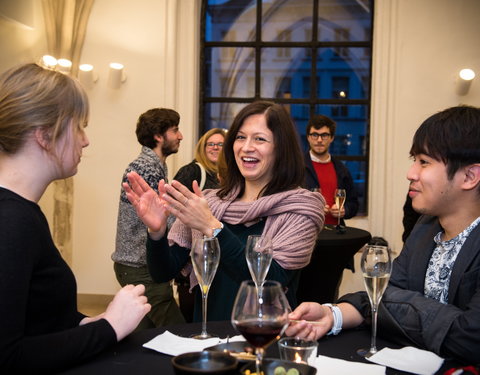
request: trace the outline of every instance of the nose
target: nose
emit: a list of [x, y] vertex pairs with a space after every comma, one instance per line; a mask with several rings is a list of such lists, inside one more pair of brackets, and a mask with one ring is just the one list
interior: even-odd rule
[[86, 133], [84, 133], [82, 141], [82, 148], [86, 148], [85, 147], [89, 146], [89, 139]]
[[180, 140], [183, 140], [183, 135], [180, 130], [179, 130], [177, 134], [177, 138]]
[[243, 143], [242, 148], [244, 151], [248, 151], [253, 149], [253, 139], [249, 137], [245, 139]]
[[408, 171], [406, 176], [409, 181], [413, 181], [418, 179], [418, 170], [419, 166], [416, 164], [418, 163], [414, 161], [411, 165]]

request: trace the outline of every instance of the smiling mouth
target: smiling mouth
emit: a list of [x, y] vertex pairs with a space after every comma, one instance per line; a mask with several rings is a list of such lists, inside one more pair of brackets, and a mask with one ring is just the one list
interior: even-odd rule
[[260, 161], [256, 158], [250, 157], [242, 157], [241, 159], [244, 165], [245, 165], [249, 166], [254, 165]]

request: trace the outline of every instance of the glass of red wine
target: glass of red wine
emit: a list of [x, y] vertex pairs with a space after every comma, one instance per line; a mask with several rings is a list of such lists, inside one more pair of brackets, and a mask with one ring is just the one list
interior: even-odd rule
[[252, 280], [248, 281], [243, 281], [237, 294], [232, 313], [232, 324], [255, 349], [256, 355], [256, 373], [260, 374], [262, 360], [265, 348], [278, 339], [282, 335], [288, 324], [289, 305], [280, 283], [274, 281], [266, 280], [263, 285], [260, 297], [255, 284]]

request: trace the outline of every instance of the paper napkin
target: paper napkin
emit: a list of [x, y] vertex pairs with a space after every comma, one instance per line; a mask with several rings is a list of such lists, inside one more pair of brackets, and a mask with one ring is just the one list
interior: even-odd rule
[[432, 352], [409, 346], [399, 349], [384, 348], [367, 359], [372, 362], [400, 370], [422, 375], [431, 375], [438, 371], [438, 369], [442, 366], [444, 359]]
[[386, 368], [383, 366], [376, 365], [357, 362], [353, 362], [340, 359], [333, 358], [326, 356], [319, 355], [316, 359], [309, 364], [317, 369], [317, 374], [324, 374], [347, 375], [385, 375]]
[[[212, 338], [208, 339], [200, 340], [192, 338], [187, 338], [175, 335], [168, 331], [167, 331], [157, 336], [143, 345], [143, 347], [157, 351], [166, 354], [174, 356], [189, 352], [201, 351], [208, 347], [227, 342], [227, 339]], [[246, 340], [240, 335], [228, 339], [229, 342], [242, 341]]]

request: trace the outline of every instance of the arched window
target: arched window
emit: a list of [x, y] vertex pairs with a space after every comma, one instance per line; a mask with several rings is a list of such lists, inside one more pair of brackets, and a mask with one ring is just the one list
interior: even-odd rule
[[351, 173], [359, 193], [360, 203], [359, 214], [366, 214], [366, 195], [368, 183], [368, 146], [370, 98], [373, 12], [373, 0], [202, 0], [200, 99], [200, 132], [213, 127], [222, 127], [228, 129], [236, 113], [247, 103], [260, 99], [272, 100], [287, 106], [295, 123], [304, 148], [308, 148], [305, 131], [308, 120], [313, 114], [323, 114], [335, 120], [337, 124], [336, 136], [330, 150], [332, 154], [344, 161]]

